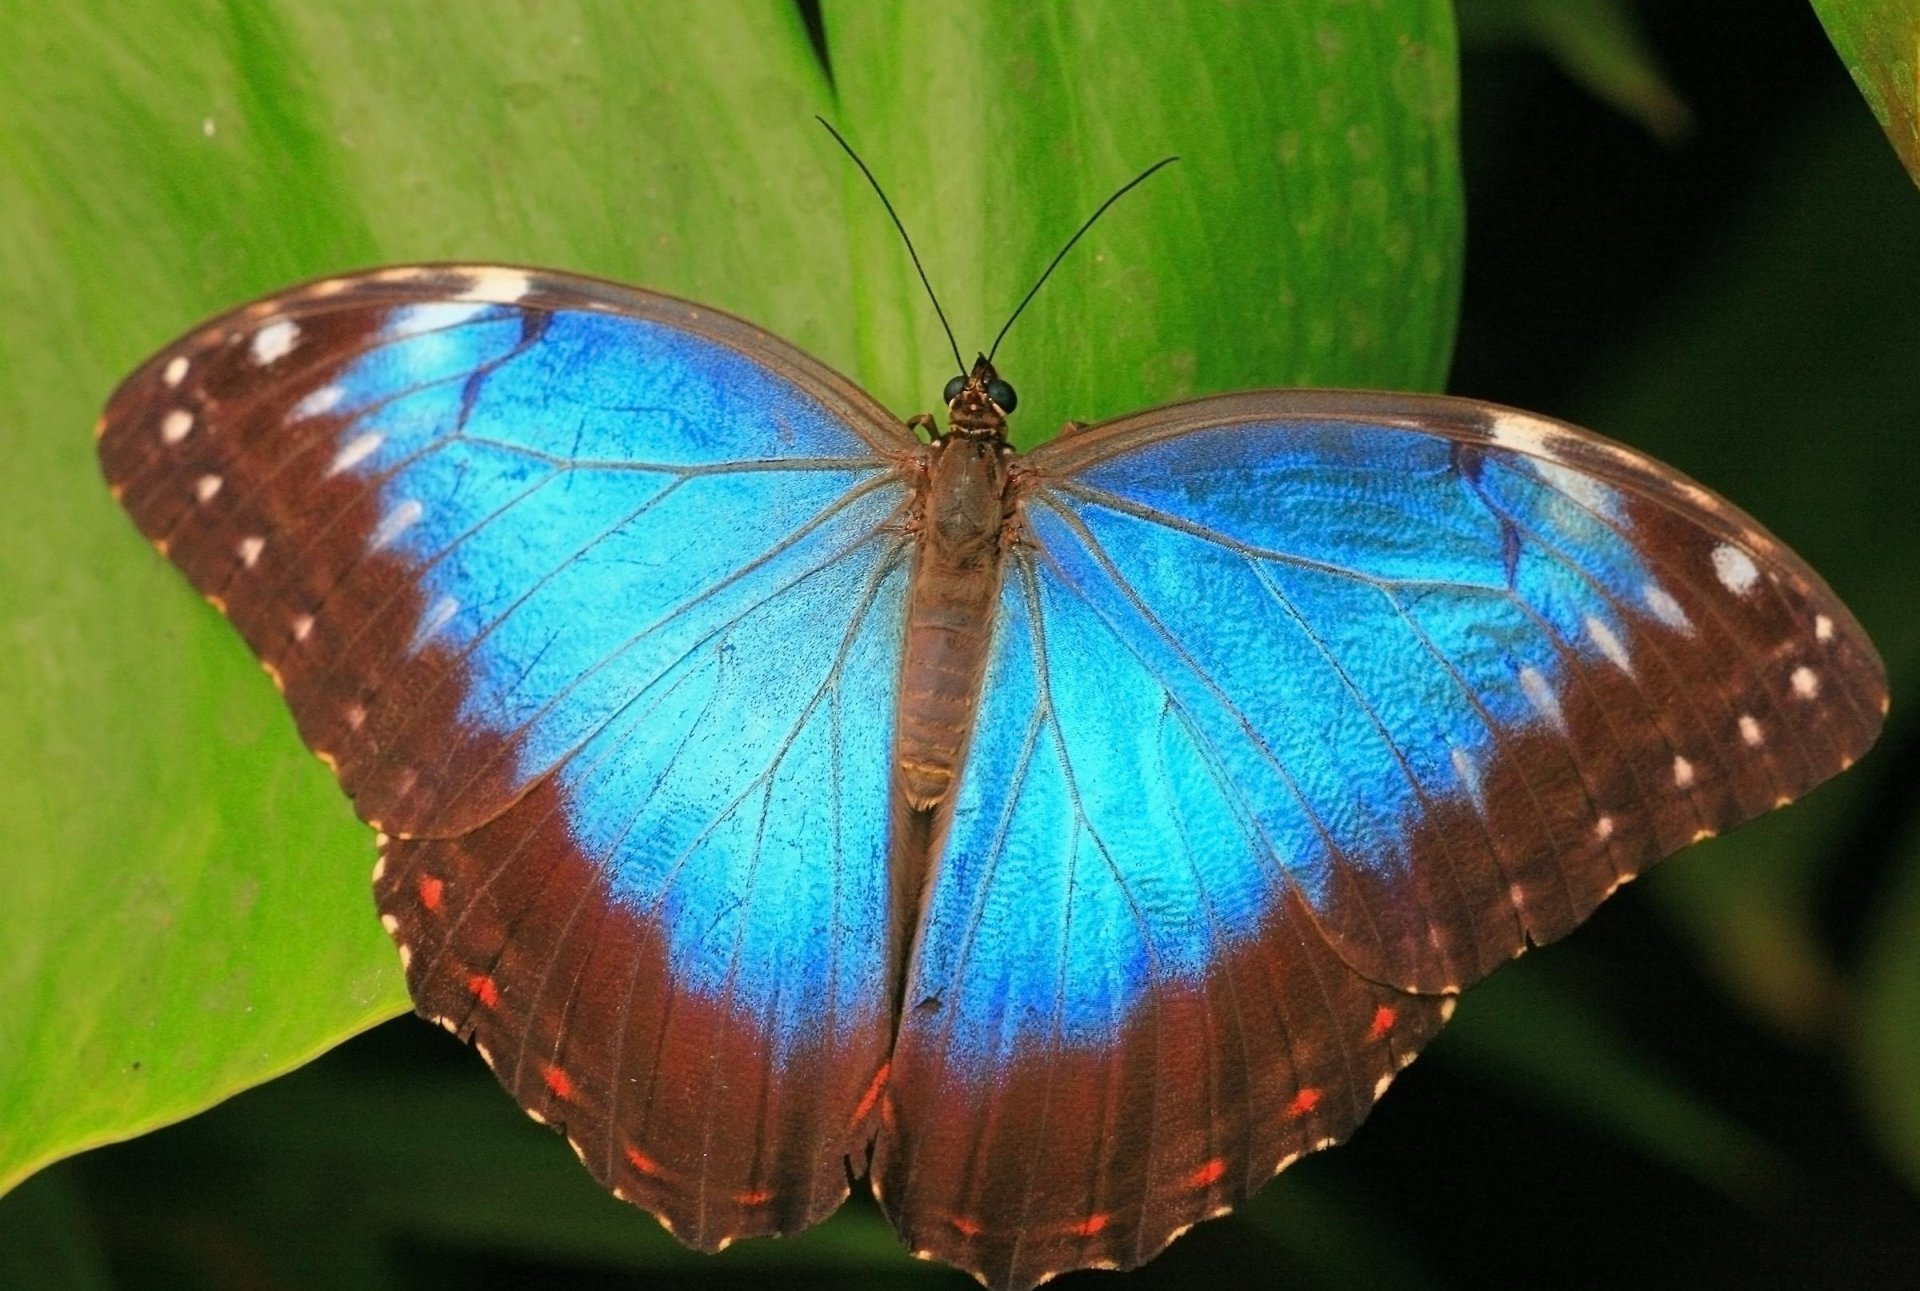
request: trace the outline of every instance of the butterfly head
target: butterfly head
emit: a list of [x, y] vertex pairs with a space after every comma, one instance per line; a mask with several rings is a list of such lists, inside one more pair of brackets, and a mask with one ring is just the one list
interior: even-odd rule
[[989, 358], [980, 354], [968, 375], [957, 375], [948, 382], [943, 393], [947, 405], [950, 432], [967, 436], [1005, 438], [1007, 417], [1017, 407], [1017, 394], [1010, 384], [1001, 379]]

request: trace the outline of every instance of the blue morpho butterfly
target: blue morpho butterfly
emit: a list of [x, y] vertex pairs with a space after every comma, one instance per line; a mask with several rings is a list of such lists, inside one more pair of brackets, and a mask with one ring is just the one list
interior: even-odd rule
[[594, 1177], [699, 1248], [807, 1227], [836, 1209], [861, 1171], [910, 1248], [1014, 1289], [1078, 1267], [1137, 1265], [1304, 1154], [1342, 1140], [1448, 1016], [1458, 992], [1528, 946], [1561, 937], [1649, 862], [1800, 795], [1860, 757], [1882, 724], [1885, 675], [1863, 630], [1815, 573], [1734, 506], [1655, 461], [1575, 427], [1472, 400], [1298, 390], [1212, 397], [1078, 428], [1025, 455], [1004, 439], [1015, 395], [984, 356], [947, 386], [948, 430], [898, 419], [843, 377], [745, 321], [670, 297], [544, 270], [438, 264], [318, 280], [216, 318], [150, 359], [114, 393], [100, 428], [103, 470], [141, 530], [236, 624], [285, 694], [303, 736], [382, 834], [374, 890], [420, 1012], [472, 1042], [528, 1113], [563, 1130]]

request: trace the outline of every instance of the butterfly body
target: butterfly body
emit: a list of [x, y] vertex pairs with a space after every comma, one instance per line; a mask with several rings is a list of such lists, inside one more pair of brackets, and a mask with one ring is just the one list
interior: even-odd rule
[[950, 434], [925, 449], [924, 484], [912, 526], [918, 544], [908, 596], [908, 620], [902, 674], [896, 761], [909, 808], [930, 812], [947, 799], [961, 766], [982, 679], [1000, 585], [1003, 555], [1014, 526], [1015, 501], [1003, 428], [994, 434]]
[[1746, 515], [1663, 465], [1565, 424], [1462, 399], [1312, 390], [1216, 397], [1086, 427], [1024, 455], [1004, 443], [1011, 393], [986, 364], [955, 380], [947, 430], [923, 440], [844, 378], [753, 326], [682, 301], [571, 276], [495, 266], [412, 266], [317, 282], [216, 318], [153, 357], [115, 392], [102, 423], [102, 467], [136, 524], [231, 618], [282, 686], [302, 734], [383, 833], [374, 891], [419, 1011], [473, 1042], [527, 1111], [564, 1131], [592, 1175], [702, 1249], [816, 1223], [862, 1171], [909, 1246], [1015, 1288], [1079, 1266], [1137, 1264], [1298, 1157], [1343, 1138], [1450, 1012], [1454, 994], [1529, 945], [1558, 938], [1653, 860], [1803, 793], [1863, 753], [1885, 712], [1884, 674], [1863, 631], [1815, 574]]

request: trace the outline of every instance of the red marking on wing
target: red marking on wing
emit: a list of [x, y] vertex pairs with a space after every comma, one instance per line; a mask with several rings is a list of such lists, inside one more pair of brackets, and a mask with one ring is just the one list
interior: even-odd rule
[[1395, 1010], [1388, 1006], [1382, 1005], [1375, 1010], [1368, 1034], [1369, 1039], [1376, 1040], [1386, 1037], [1396, 1018]]
[[489, 1009], [497, 1009], [499, 1002], [499, 993], [497, 985], [491, 976], [484, 974], [477, 974], [468, 979], [468, 989], [483, 1006]]
[[417, 882], [417, 888], [421, 902], [427, 910], [437, 913], [441, 909], [444, 890], [444, 881], [436, 876], [422, 874]]
[[1196, 1190], [1207, 1187], [1217, 1181], [1226, 1173], [1227, 1165], [1223, 1158], [1215, 1157], [1202, 1165], [1189, 1174], [1184, 1181], [1185, 1187]]
[[890, 1063], [882, 1063], [856, 1108], [852, 1119], [855, 1126], [865, 1121], [882, 1093], [890, 1071]]
[[629, 1145], [625, 1149], [624, 1155], [629, 1164], [636, 1170], [643, 1174], [656, 1174], [659, 1169], [659, 1164], [635, 1146]]
[[1094, 1213], [1081, 1221], [1068, 1227], [1068, 1231], [1071, 1235], [1081, 1237], [1091, 1237], [1096, 1235], [1106, 1227], [1110, 1219], [1109, 1213]]
[[544, 1069], [542, 1074], [545, 1083], [554, 1096], [562, 1100], [571, 1101], [575, 1092], [571, 1079], [563, 1069], [557, 1066], [549, 1066]]
[[1286, 1110], [1287, 1117], [1297, 1119], [1310, 1113], [1321, 1099], [1322, 1093], [1317, 1087], [1302, 1087], [1288, 1104]]
[[964, 1237], [969, 1238], [976, 1237], [984, 1231], [984, 1227], [979, 1221], [969, 1217], [960, 1215], [949, 1216], [949, 1224]]
[[735, 1199], [740, 1205], [749, 1207], [762, 1205], [771, 1199], [773, 1195], [771, 1189], [757, 1188], [735, 1194]]

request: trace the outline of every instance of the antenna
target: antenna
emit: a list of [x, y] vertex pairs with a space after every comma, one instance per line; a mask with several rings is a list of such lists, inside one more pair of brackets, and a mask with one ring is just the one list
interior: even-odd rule
[[1067, 241], [1016, 308], [996, 337], [987, 355], [989, 363], [997, 351], [998, 345], [1053, 271], [1077, 242], [1109, 208], [1128, 192], [1142, 183], [1157, 171], [1178, 160], [1178, 156], [1169, 156], [1153, 164], [1106, 199]]
[[968, 369], [936, 295], [903, 223], [870, 169], [841, 134], [825, 118], [816, 116], [816, 120], [825, 128], [846, 152], [870, 183], [899, 232], [945, 332], [955, 358], [958, 372], [965, 377]]

